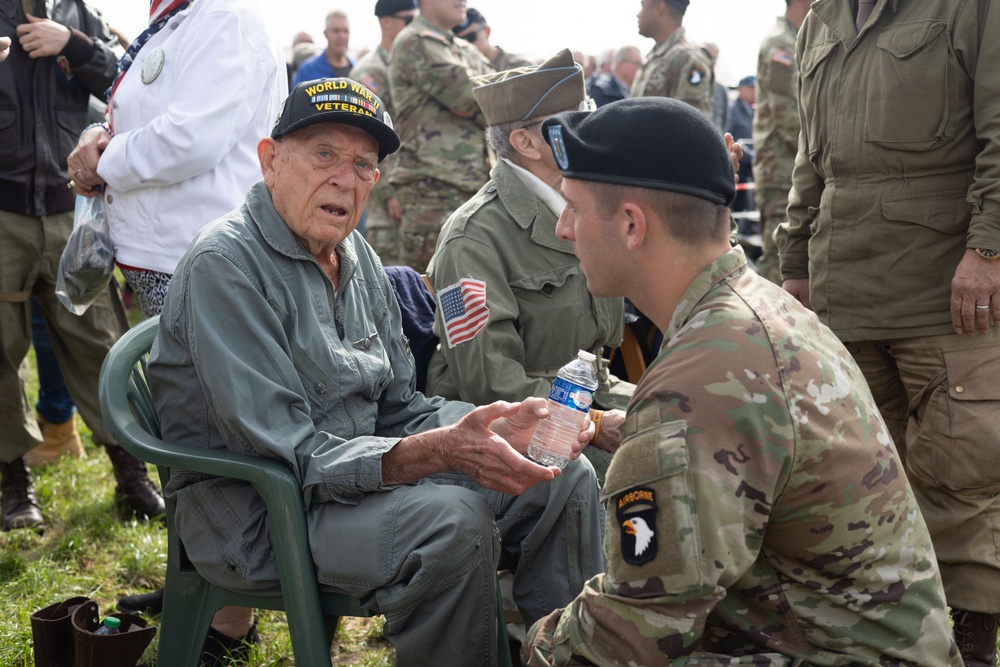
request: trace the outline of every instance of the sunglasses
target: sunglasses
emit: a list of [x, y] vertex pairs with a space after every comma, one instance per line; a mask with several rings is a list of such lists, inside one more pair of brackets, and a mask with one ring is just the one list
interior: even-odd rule
[[465, 40], [471, 43], [474, 43], [478, 37], [479, 33], [483, 30], [480, 28], [458, 36]]
[[404, 25], [408, 25], [414, 20], [414, 15], [398, 15], [392, 14], [391, 17], [402, 21]]

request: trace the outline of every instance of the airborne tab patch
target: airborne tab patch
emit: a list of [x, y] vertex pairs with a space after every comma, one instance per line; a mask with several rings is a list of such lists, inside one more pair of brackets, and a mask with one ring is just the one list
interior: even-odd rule
[[621, 550], [622, 556], [627, 563], [637, 566], [653, 560], [657, 556], [656, 516], [658, 511], [654, 489], [639, 487], [634, 487], [618, 496], [615, 502], [617, 520], [620, 527]]

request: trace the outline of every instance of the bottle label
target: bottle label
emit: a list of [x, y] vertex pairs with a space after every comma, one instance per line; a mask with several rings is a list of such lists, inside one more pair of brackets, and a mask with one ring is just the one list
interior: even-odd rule
[[567, 380], [563, 378], [557, 377], [553, 383], [549, 398], [555, 402], [581, 412], [588, 412], [590, 408], [593, 398], [593, 392], [587, 388]]

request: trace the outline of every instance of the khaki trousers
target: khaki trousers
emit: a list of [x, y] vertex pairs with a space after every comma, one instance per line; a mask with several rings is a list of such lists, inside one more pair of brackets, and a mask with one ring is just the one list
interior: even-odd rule
[[1000, 613], [1000, 329], [995, 324], [987, 335], [970, 336], [953, 334], [883, 341], [845, 343], [865, 375], [877, 403], [904, 460], [906, 472], [929, 529], [939, 564], [949, 606], [966, 610], [992, 614]]
[[34, 292], [41, 306], [52, 341], [52, 345], [71, 397], [98, 444], [114, 444], [114, 440], [104, 424], [98, 401], [98, 381], [100, 369], [107, 352], [128, 327], [127, 318], [115, 284], [81, 316], [73, 315], [55, 299], [54, 288], [59, 260], [73, 226], [73, 212], [35, 217], [0, 211], [0, 392], [0, 461], [11, 462], [42, 441], [41, 435], [25, 391], [26, 366], [25, 359], [31, 343], [30, 310], [29, 295]]

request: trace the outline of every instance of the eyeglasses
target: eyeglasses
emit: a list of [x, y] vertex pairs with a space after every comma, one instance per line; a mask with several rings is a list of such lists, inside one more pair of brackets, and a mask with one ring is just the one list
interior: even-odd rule
[[409, 25], [413, 20], [415, 16], [411, 14], [401, 15], [392, 14], [391, 17], [402, 21], [405, 25]]
[[483, 30], [480, 28], [458, 36], [462, 37], [461, 38], [473, 43], [477, 40], [479, 33]]

